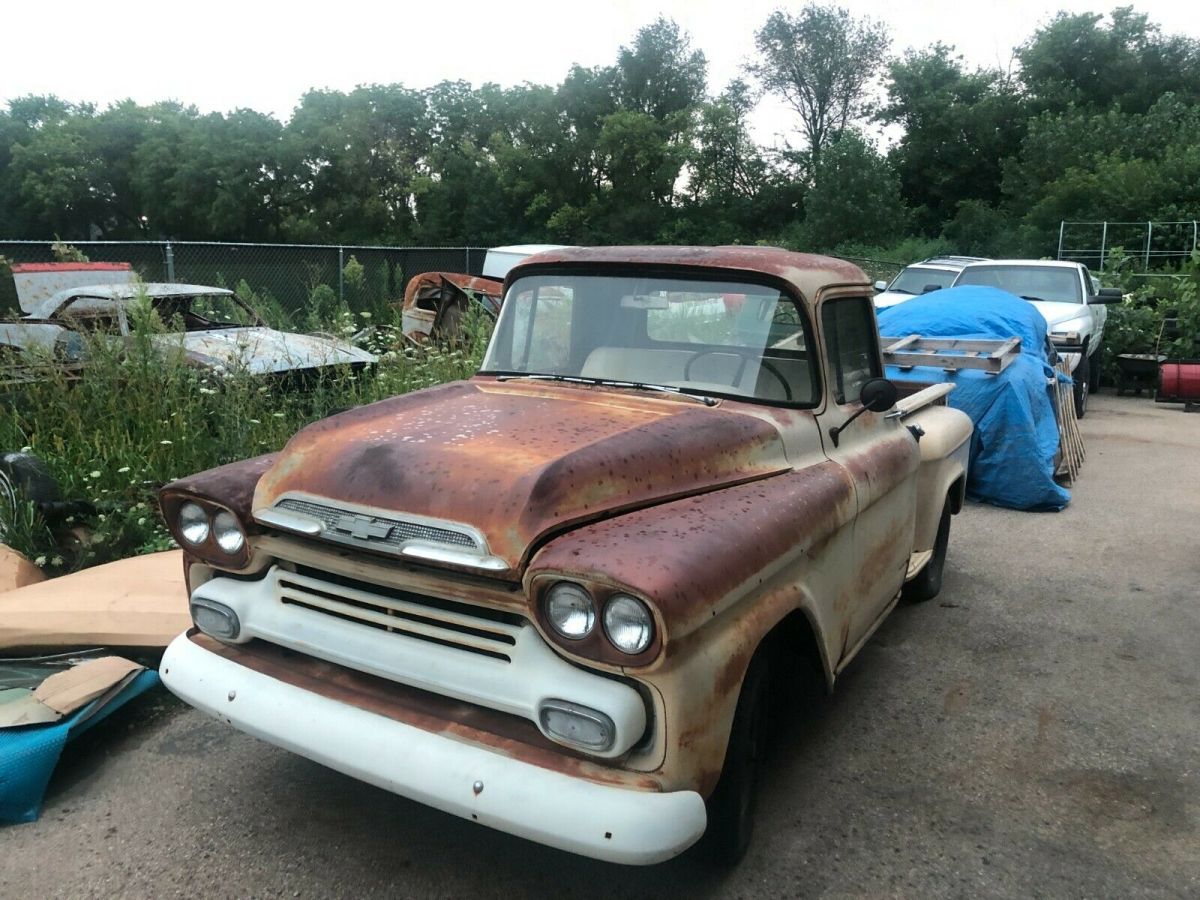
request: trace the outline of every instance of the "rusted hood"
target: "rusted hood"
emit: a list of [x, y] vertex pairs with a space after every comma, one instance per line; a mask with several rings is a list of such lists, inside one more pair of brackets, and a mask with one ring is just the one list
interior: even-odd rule
[[313, 424], [296, 435], [256, 486], [254, 510], [264, 510], [292, 491], [342, 504], [472, 526], [484, 536], [491, 554], [507, 563], [509, 576], [518, 573], [537, 540], [581, 521], [783, 471], [787, 466], [779, 431], [761, 419], [734, 411], [649, 395], [539, 383], [479, 379], [421, 391], [353, 410]]

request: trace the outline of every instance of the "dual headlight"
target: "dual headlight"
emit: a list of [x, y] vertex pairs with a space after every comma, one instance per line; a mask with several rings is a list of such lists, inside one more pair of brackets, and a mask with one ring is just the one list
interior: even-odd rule
[[239, 557], [246, 547], [246, 535], [236, 517], [226, 509], [209, 509], [190, 499], [179, 506], [176, 518], [175, 529], [185, 547], [196, 550], [211, 542], [228, 557]]
[[[637, 655], [649, 648], [654, 638], [654, 621], [651, 612], [643, 602], [627, 594], [614, 592], [605, 602], [600, 616], [603, 631], [609, 642], [624, 654]], [[560, 636], [568, 640], [581, 640], [590, 636], [596, 627], [597, 609], [592, 595], [582, 586], [573, 582], [559, 581], [550, 587], [545, 595], [544, 606], [545, 617], [551, 628]]]

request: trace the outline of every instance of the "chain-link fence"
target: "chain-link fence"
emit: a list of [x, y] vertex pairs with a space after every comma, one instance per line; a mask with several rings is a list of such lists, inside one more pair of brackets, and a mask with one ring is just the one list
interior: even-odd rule
[[[338, 303], [357, 311], [381, 312], [390, 304], [401, 301], [406, 282], [412, 276], [429, 270], [481, 274], [486, 247], [410, 247], [182, 242], [75, 242], [71, 244], [94, 262], [129, 262], [144, 281], [200, 284], [234, 289], [269, 319], [284, 317], [296, 324], [309, 311], [318, 316]], [[54, 261], [52, 241], [0, 241], [0, 254], [11, 263]], [[16, 295], [10, 278], [0, 279], [0, 313], [17, 310]]]
[[872, 282], [881, 280], [889, 283], [909, 264], [895, 261], [848, 256], [843, 258], [858, 265], [867, 275]]

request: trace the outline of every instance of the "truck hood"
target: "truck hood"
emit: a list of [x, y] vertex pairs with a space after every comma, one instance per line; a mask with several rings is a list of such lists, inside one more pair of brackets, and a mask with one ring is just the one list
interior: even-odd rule
[[1089, 308], [1083, 304], [1067, 302], [1047, 301], [1029, 301], [1042, 315], [1048, 326], [1048, 330], [1052, 330], [1059, 324], [1078, 318], [1087, 317]]
[[375, 362], [373, 355], [350, 344], [322, 337], [283, 332], [264, 327], [242, 327], [162, 335], [157, 340], [166, 345], [175, 346], [181, 343], [185, 352], [197, 362], [215, 369], [244, 369], [251, 374], [259, 375], [316, 368], [331, 365]]
[[476, 532], [485, 544], [479, 550], [499, 577], [515, 577], [540, 539], [578, 523], [787, 470], [788, 466], [780, 435], [774, 426], [750, 414], [646, 394], [529, 382], [478, 379], [421, 391], [363, 407], [320, 421], [297, 433], [257, 484], [252, 509], [262, 522], [283, 508], [320, 509], [331, 517], [318, 537], [351, 544], [349, 524], [375, 528], [375, 544], [360, 530], [358, 545], [379, 552], [399, 553], [387, 522], [402, 523], [396, 535], [421, 527]]

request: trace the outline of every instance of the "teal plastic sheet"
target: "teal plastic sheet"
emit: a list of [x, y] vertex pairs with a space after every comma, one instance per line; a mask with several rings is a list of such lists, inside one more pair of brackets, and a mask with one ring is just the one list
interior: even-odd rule
[[66, 742], [73, 740], [126, 703], [159, 683], [158, 672], [147, 670], [140, 673], [121, 691], [112, 697], [98, 699], [57, 722], [0, 729], [0, 823], [8, 824], [35, 821], [40, 813], [43, 797]]

